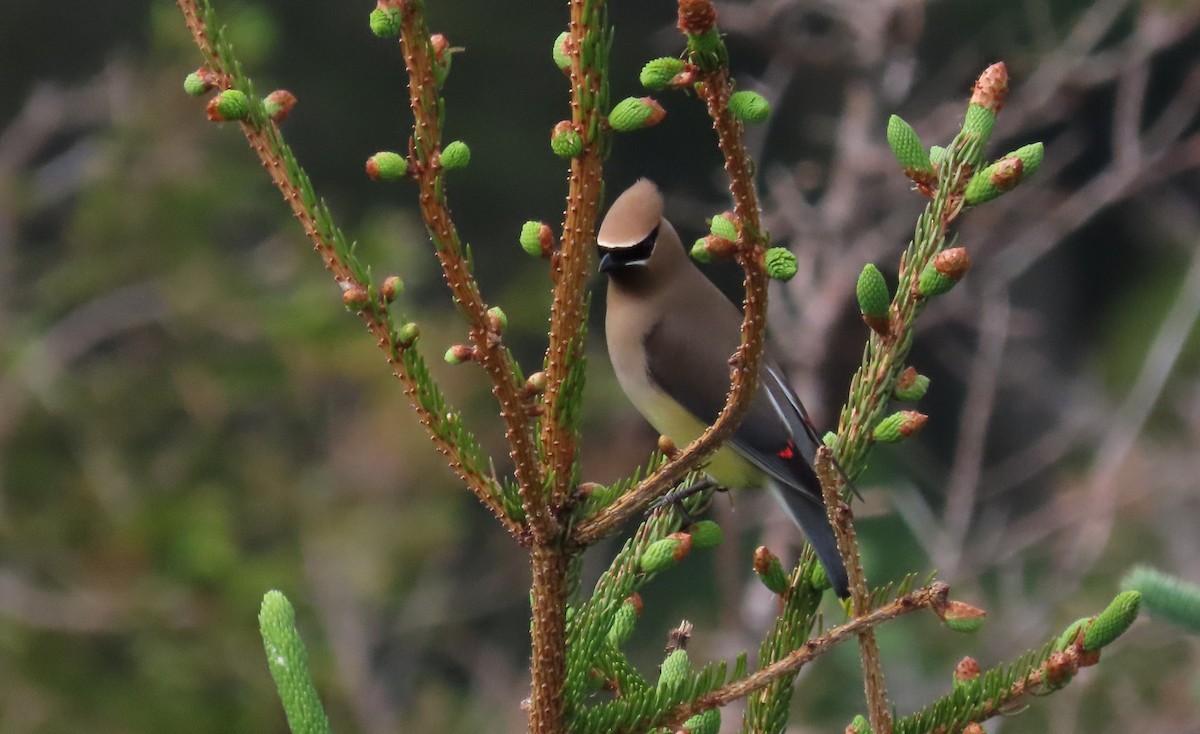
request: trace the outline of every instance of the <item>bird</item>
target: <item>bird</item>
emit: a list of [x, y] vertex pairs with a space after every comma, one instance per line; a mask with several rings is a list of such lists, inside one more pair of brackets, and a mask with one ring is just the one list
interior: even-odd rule
[[[605, 318], [607, 348], [617, 380], [630, 402], [659, 433], [682, 445], [695, 439], [720, 415], [729, 391], [729, 360], [740, 344], [741, 312], [696, 266], [672, 225], [663, 217], [664, 201], [656, 185], [643, 177], [625, 191], [612, 203], [597, 233], [599, 269], [608, 276]], [[705, 471], [721, 487], [740, 488], [768, 486], [814, 549], [837, 596], [848, 597], [848, 580], [826, 512], [813, 462], [820, 440], [806, 411], [775, 360], [764, 354], [757, 387], [744, 420], [706, 466]]]

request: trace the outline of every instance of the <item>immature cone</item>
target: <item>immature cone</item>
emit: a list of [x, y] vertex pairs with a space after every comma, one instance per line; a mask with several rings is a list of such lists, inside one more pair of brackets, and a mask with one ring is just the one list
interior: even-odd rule
[[464, 168], [469, 164], [471, 155], [469, 147], [463, 141], [452, 141], [443, 148], [440, 158], [442, 167], [446, 170], [454, 170]]
[[711, 234], [697, 240], [691, 250], [691, 256], [699, 262], [707, 264], [716, 260], [728, 258], [733, 254], [735, 247], [734, 242], [715, 234]]
[[973, 175], [964, 191], [964, 202], [969, 205], [977, 205], [993, 199], [1010, 190], [1035, 173], [1041, 164], [1044, 153], [1042, 143], [1034, 143], [1023, 147], [1006, 155]]
[[640, 72], [639, 79], [643, 86], [651, 90], [659, 90], [671, 85], [675, 79], [685, 68], [685, 63], [680, 59], [673, 57], [665, 57], [654, 59], [646, 63]]
[[760, 546], [755, 552], [753, 559], [753, 570], [761, 582], [771, 591], [776, 594], [782, 595], [788, 589], [788, 581], [787, 576], [778, 557], [773, 554], [766, 546]]
[[927, 420], [927, 416], [917, 411], [899, 411], [884, 418], [877, 424], [873, 432], [873, 436], [876, 441], [884, 443], [895, 443], [918, 433]]
[[394, 275], [386, 278], [383, 283], [381, 289], [381, 294], [386, 302], [390, 303], [394, 301], [403, 290], [403, 285], [399, 276]]
[[932, 164], [924, 146], [914, 129], [905, 121], [894, 113], [888, 120], [886, 135], [889, 146], [907, 176], [921, 183], [929, 183], [934, 175]]
[[356, 285], [351, 285], [343, 290], [342, 295], [343, 304], [349, 309], [356, 312], [364, 310], [369, 302], [369, 294], [363, 287]]
[[552, 51], [552, 54], [555, 65], [561, 70], [567, 73], [570, 72], [571, 61], [568, 49], [568, 44], [570, 40], [570, 33], [564, 30], [555, 40]]
[[548, 384], [548, 377], [544, 371], [539, 371], [529, 376], [526, 381], [524, 391], [526, 396], [530, 397], [544, 393]]
[[953, 682], [956, 687], [963, 684], [976, 680], [981, 674], [981, 667], [975, 658], [967, 656], [960, 660], [955, 669], [954, 673]]
[[472, 360], [475, 355], [475, 351], [472, 346], [463, 344], [457, 344], [448, 348], [444, 355], [444, 359], [448, 364], [457, 365]]
[[370, 157], [366, 163], [366, 173], [373, 180], [392, 181], [401, 179], [406, 176], [408, 168], [408, 162], [406, 158], [397, 153], [389, 151], [381, 151]]
[[923, 269], [918, 279], [918, 291], [920, 295], [927, 298], [943, 294], [948, 291], [964, 276], [971, 264], [970, 258], [965, 248], [951, 248], [941, 252]]
[[795, 255], [785, 248], [781, 247], [772, 247], [765, 251], [765, 263], [767, 274], [772, 278], [786, 282], [796, 275], [798, 263]]
[[769, 102], [761, 95], [752, 91], [739, 91], [731, 95], [728, 103], [730, 112], [741, 121], [752, 123], [761, 123], [768, 119], [771, 111]]
[[689, 528], [689, 533], [692, 539], [693, 547], [704, 549], [716, 547], [723, 542], [723, 532], [720, 526], [716, 522], [708, 520], [704, 520], [696, 523]]
[[678, 0], [678, 29], [686, 34], [693, 35], [699, 35], [715, 29], [717, 17], [717, 11], [710, 0]]
[[658, 686], [660, 688], [679, 684], [685, 681], [691, 675], [691, 665], [686, 649], [676, 649], [668, 655], [661, 665]]
[[1106, 646], [1123, 634], [1136, 619], [1140, 610], [1141, 594], [1137, 591], [1126, 591], [1117, 595], [1105, 610], [1096, 616], [1085, 632], [1082, 647], [1085, 652], [1095, 652]]
[[692, 541], [690, 536], [685, 533], [675, 533], [651, 544], [643, 553], [639, 561], [640, 570], [645, 573], [653, 573], [665, 570], [676, 564], [686, 556], [691, 549]]
[[265, 110], [270, 119], [277, 124], [282, 123], [290, 114], [297, 102], [295, 95], [288, 90], [281, 89], [271, 92], [263, 101]]
[[970, 102], [997, 114], [1004, 106], [1008, 89], [1008, 75], [1006, 65], [1002, 62], [998, 62], [985, 69], [976, 82]]
[[413, 322], [408, 322], [403, 325], [397, 330], [396, 337], [398, 346], [402, 348], [407, 348], [413, 345], [419, 336], [420, 332], [419, 326]]
[[871, 329], [881, 335], [887, 336], [889, 329], [888, 311], [890, 307], [891, 297], [887, 284], [882, 274], [874, 264], [868, 263], [864, 267], [859, 276], [856, 284], [856, 295], [864, 320]]
[[523, 223], [519, 241], [523, 250], [529, 255], [539, 257], [549, 257], [554, 247], [554, 239], [553, 232], [547, 224], [534, 220]]
[[691, 717], [685, 721], [681, 729], [677, 730], [676, 734], [682, 732], [686, 734], [718, 734], [721, 722], [720, 713], [719, 709], [713, 708]]
[[872, 734], [872, 729], [867, 719], [859, 713], [845, 729], [845, 734]]
[[913, 367], [909, 366], [904, 369], [898, 377], [894, 389], [894, 396], [899, 400], [909, 402], [920, 400], [925, 394], [929, 385], [929, 378], [918, 373]]
[[642, 600], [636, 593], [624, 601], [614, 616], [612, 624], [607, 634], [607, 640], [615, 648], [620, 648], [632, 635], [636, 622], [642, 611]]
[[639, 98], [629, 97], [618, 103], [610, 112], [608, 118], [610, 127], [617, 132], [628, 132], [655, 125], [665, 117], [665, 111], [659, 103], [650, 97], [643, 97]]
[[196, 71], [189, 74], [185, 77], [184, 86], [185, 93], [190, 96], [197, 97], [201, 96], [214, 88], [215, 84], [214, 75], [205, 68], [201, 68]]
[[390, 3], [380, 0], [375, 9], [371, 11], [369, 20], [372, 33], [381, 38], [395, 37], [400, 33], [402, 22], [402, 14], [400, 8]]
[[249, 101], [244, 93], [235, 89], [225, 90], [215, 97], [211, 99], [207, 106], [206, 111], [209, 120], [215, 122], [237, 121], [246, 119], [249, 115], [250, 108]]
[[579, 133], [570, 122], [565, 120], [558, 123], [552, 131], [551, 148], [556, 155], [563, 158], [571, 158], [580, 155], [583, 150], [583, 140]]
[[953, 631], [966, 633], [978, 631], [983, 625], [986, 615], [985, 611], [966, 603], [957, 601], [950, 601], [942, 612], [942, 619], [946, 626]]
[[733, 243], [737, 241], [738, 237], [736, 221], [736, 215], [732, 212], [728, 212], [714, 216], [710, 221], [710, 233]]

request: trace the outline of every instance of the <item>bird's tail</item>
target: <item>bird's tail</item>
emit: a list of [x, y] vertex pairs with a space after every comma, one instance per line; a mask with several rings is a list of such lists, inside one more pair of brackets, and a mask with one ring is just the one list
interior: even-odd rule
[[804, 496], [794, 489], [771, 482], [771, 492], [786, 509], [793, 520], [800, 528], [812, 546], [837, 596], [844, 599], [849, 596], [848, 576], [838, 551], [835, 537], [823, 506], [808, 496]]

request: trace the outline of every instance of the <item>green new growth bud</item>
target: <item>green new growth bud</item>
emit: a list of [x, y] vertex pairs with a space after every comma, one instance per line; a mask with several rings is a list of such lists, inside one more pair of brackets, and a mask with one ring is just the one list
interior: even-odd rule
[[415, 322], [408, 322], [401, 326], [396, 333], [396, 337], [397, 345], [402, 348], [407, 348], [413, 345], [421, 333], [419, 327]]
[[665, 117], [665, 111], [658, 102], [648, 96], [639, 98], [629, 97], [618, 103], [610, 112], [608, 118], [610, 127], [616, 132], [628, 132], [655, 125]]
[[884, 443], [895, 443], [918, 433], [927, 420], [927, 416], [916, 411], [899, 411], [882, 419], [874, 428], [873, 436], [876, 441]]
[[1195, 633], [1200, 633], [1200, 586], [1146, 566], [1136, 566], [1121, 580], [1122, 590], [1136, 590], [1142, 594], [1142, 600], [1149, 612], [1154, 616], [1171, 621]]
[[392, 181], [404, 178], [407, 174], [408, 168], [408, 162], [406, 158], [398, 153], [387, 151], [381, 151], [370, 157], [366, 163], [366, 173], [373, 180]]
[[711, 548], [718, 546], [723, 542], [723, 532], [720, 526], [716, 522], [708, 520], [704, 520], [694, 524], [689, 530], [694, 547], [702, 549]]
[[969, 604], [957, 601], [950, 601], [942, 612], [942, 619], [946, 626], [953, 631], [966, 633], [978, 631], [983, 625], [986, 612]]
[[824, 591], [833, 587], [822, 565], [818, 563], [814, 567], [808, 580], [809, 585], [815, 590], [820, 591]]
[[185, 77], [184, 86], [185, 93], [193, 97], [199, 97], [211, 90], [213, 87], [210, 74], [206, 70], [202, 69], [191, 73]]
[[264, 108], [271, 120], [277, 124], [282, 123], [290, 114], [297, 102], [297, 98], [288, 90], [280, 89], [272, 92], [263, 100]]
[[654, 573], [665, 570], [673, 566], [685, 557], [690, 550], [692, 542], [690, 536], [685, 533], [675, 533], [651, 544], [643, 553], [638, 564], [643, 573]]
[[718, 734], [720, 727], [721, 721], [719, 709], [714, 708], [691, 717], [685, 721], [682, 727], [678, 732], [682, 732], [686, 734]]
[[1014, 188], [1023, 179], [1023, 163], [1019, 158], [1009, 157], [1001, 159], [979, 171], [973, 175], [964, 191], [963, 197], [966, 205], [976, 205], [989, 201]]
[[211, 99], [206, 109], [208, 120], [216, 122], [237, 121], [246, 119], [249, 115], [250, 108], [249, 101], [244, 93], [235, 89], [228, 89]]
[[909, 366], [904, 369], [897, 378], [894, 390], [895, 397], [899, 400], [909, 402], [920, 400], [925, 394], [929, 385], [929, 378], [918, 373], [913, 367]]
[[715, 28], [699, 34], [688, 34], [687, 37], [689, 57], [693, 64], [705, 71], [713, 71], [728, 64], [728, 55], [727, 50], [717, 30]]
[[846, 730], [846, 734], [873, 734], [873, 731], [867, 719], [862, 714], [857, 714], [848, 726]]
[[837, 434], [832, 431], [827, 431], [822, 437], [822, 442], [824, 445], [833, 448], [837, 440]]
[[642, 610], [642, 602], [639, 595], [635, 594], [623, 602], [614, 616], [613, 622], [607, 634], [607, 640], [615, 648], [619, 649], [631, 636], [638, 618]]
[[306, 649], [295, 627], [295, 611], [282, 592], [271, 590], [264, 595], [259, 616], [259, 623], [268, 665], [284, 707], [290, 731], [311, 734], [329, 734], [329, 724], [308, 671]]
[[1052, 649], [1056, 651], [1064, 651], [1076, 642], [1085, 628], [1087, 624], [1091, 622], [1092, 617], [1084, 617], [1077, 620], [1067, 627], [1055, 642]]
[[583, 140], [579, 133], [569, 121], [560, 121], [552, 131], [551, 148], [555, 154], [563, 158], [571, 158], [580, 155], [583, 150]]
[[1023, 146], [1007, 154], [1004, 158], [1017, 158], [1022, 162], [1023, 168], [1023, 180], [1028, 178], [1035, 174], [1040, 167], [1042, 163], [1044, 155], [1044, 148], [1043, 143], [1039, 142]]
[[400, 34], [402, 22], [402, 13], [400, 8], [394, 5], [380, 2], [370, 14], [370, 28], [374, 35], [381, 38], [395, 37]]
[[856, 293], [861, 312], [866, 317], [874, 319], [886, 319], [891, 301], [889, 289], [883, 275], [874, 264], [868, 263], [863, 268], [858, 278], [856, 286]]
[[935, 166], [939, 165], [944, 158], [946, 151], [945, 147], [935, 145], [930, 147], [929, 154], [930, 162]]
[[688, 654], [685, 649], [677, 649], [670, 653], [660, 666], [660, 674], [657, 687], [662, 688], [679, 684], [687, 680], [691, 673], [691, 666]]
[[463, 344], [457, 344], [448, 348], [444, 355], [444, 359], [448, 364], [455, 365], [469, 361], [474, 358], [475, 351], [472, 346]]
[[640, 72], [639, 78], [642, 85], [651, 90], [658, 90], [667, 87], [685, 68], [684, 62], [678, 58], [670, 57], [664, 57], [648, 61]]
[[772, 278], [786, 282], [796, 275], [798, 263], [795, 255], [785, 248], [781, 247], [773, 247], [766, 250], [765, 255], [765, 263], [767, 274]]
[[403, 284], [399, 276], [392, 275], [386, 278], [383, 283], [381, 289], [381, 293], [385, 301], [389, 303], [394, 302], [403, 289]]
[[753, 559], [753, 570], [761, 582], [771, 591], [776, 594], [782, 595], [788, 589], [788, 578], [778, 557], [764, 546], [760, 546], [755, 552]]
[[446, 145], [442, 151], [440, 158], [442, 167], [447, 170], [454, 170], [464, 168], [469, 164], [471, 155], [469, 147], [463, 141], [452, 141]]
[[690, 251], [690, 256], [698, 262], [705, 264], [711, 263], [714, 259], [712, 254], [708, 248], [707, 238], [699, 238], [694, 243]]
[[955, 669], [953, 677], [953, 686], [956, 688], [974, 681], [981, 675], [981, 667], [975, 658], [967, 656], [960, 660]]
[[507, 328], [508, 322], [507, 317], [503, 310], [497, 306], [493, 306], [486, 311], [490, 328], [497, 333]]
[[1093, 652], [1098, 651], [1114, 641], [1127, 630], [1137, 617], [1140, 609], [1141, 593], [1137, 591], [1124, 591], [1117, 595], [1105, 610], [1095, 617], [1085, 632], [1082, 647], [1085, 652]]
[[741, 121], [752, 123], [761, 123], [767, 120], [771, 111], [769, 102], [761, 95], [752, 91], [739, 91], [731, 95], [728, 103], [730, 112]]
[[342, 296], [343, 304], [350, 310], [354, 312], [359, 312], [365, 309], [369, 302], [369, 295], [366, 289], [357, 285], [351, 285], [343, 290]]
[[919, 137], [911, 125], [894, 113], [889, 119], [887, 126], [886, 135], [890, 148], [907, 175], [911, 178], [917, 173], [924, 173], [927, 177], [933, 174], [932, 165], [929, 155]]
[[951, 248], [939, 253], [922, 271], [918, 279], [918, 291], [920, 295], [927, 298], [946, 293], [963, 277], [969, 268], [971, 263], [970, 257], [964, 248]]
[[552, 51], [552, 54], [555, 65], [561, 70], [565, 72], [570, 72], [571, 60], [568, 49], [568, 44], [570, 40], [570, 32], [564, 31], [555, 39]]
[[548, 257], [554, 249], [554, 239], [553, 232], [547, 224], [534, 220], [523, 223], [519, 241], [522, 248], [527, 254], [537, 257]]
[[722, 238], [732, 243], [737, 241], [738, 237], [736, 222], [736, 215], [732, 212], [728, 212], [714, 216], [710, 221], [710, 232], [714, 235]]

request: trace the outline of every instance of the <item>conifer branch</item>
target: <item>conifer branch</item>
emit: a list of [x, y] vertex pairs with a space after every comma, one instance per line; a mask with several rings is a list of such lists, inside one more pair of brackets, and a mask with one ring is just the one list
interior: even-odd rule
[[252, 85], [235, 61], [207, 0], [176, 0], [216, 89], [243, 91], [250, 102], [250, 115], [240, 122], [240, 128], [326, 266], [345, 295], [352, 292], [366, 295], [358, 313], [381, 350], [434, 444], [458, 476], [511, 535], [522, 541], [526, 530], [504, 509], [501, 486], [485, 471], [486, 464], [478, 454], [478, 442], [464, 430], [460, 414], [448, 405], [435, 384], [428, 380], [424, 364], [411, 342], [400, 338], [391, 313], [339, 229], [333, 223], [327, 207], [316, 197], [309, 179], [286, 144], [277, 125], [266, 115], [261, 102], [253, 94]]
[[678, 706], [664, 717], [657, 725], [668, 727], [676, 726], [691, 716], [709, 709], [723, 706], [763, 689], [772, 682], [786, 676], [794, 676], [807, 664], [841, 642], [892, 619], [926, 608], [936, 609], [943, 607], [947, 602], [949, 586], [938, 582], [919, 589], [848, 623], [834, 628], [810, 640], [778, 661], [742, 678], [702, 695], [695, 700]]
[[578, 478], [577, 460], [578, 422], [569, 418], [579, 412], [570, 408], [581, 400], [583, 381], [569, 379], [574, 370], [581, 374], [584, 355], [583, 336], [587, 313], [586, 288], [603, 188], [603, 161], [609, 146], [610, 131], [603, 117], [608, 106], [608, 52], [611, 36], [606, 17], [606, 3], [602, 0], [571, 0], [566, 48], [570, 61], [572, 126], [582, 138], [582, 152], [572, 158], [560, 248], [552, 257], [553, 294], [545, 369], [547, 377], [545, 400], [547, 411], [541, 431], [548, 473], [553, 478], [549, 504], [556, 509], [562, 506]]
[[545, 542], [554, 536], [555, 520], [549, 515], [542, 489], [542, 473], [538, 459], [533, 421], [525, 407], [522, 392], [524, 386], [512, 356], [493, 327], [484, 301], [450, 213], [445, 191], [444, 169], [441, 162], [442, 146], [441, 120], [444, 110], [435, 69], [436, 60], [429, 30], [424, 19], [424, 0], [406, 0], [402, 9], [401, 42], [407, 70], [410, 105], [414, 115], [412, 150], [414, 175], [420, 188], [419, 201], [422, 216], [434, 245], [446, 281], [469, 327], [474, 356], [490, 377], [505, 426], [519, 491], [527, 521], [535, 539]]
[[[742, 141], [743, 123], [730, 111], [729, 102], [733, 87], [722, 47], [716, 58], [704, 58], [711, 50], [695, 48], [691, 53], [696, 91], [705, 103], [718, 138], [738, 216], [743, 224], [734, 255], [744, 271], [744, 296], [740, 346], [731, 359], [731, 387], [722, 411], [702, 435], [669, 459], [634, 488], [600, 513], [579, 523], [574, 536], [575, 542], [586, 546], [607, 535], [668, 491], [714, 452], [736, 429], [747, 412], [757, 384], [765, 337], [768, 276], [764, 257], [768, 236], [761, 230], [757, 192], [753, 179], [753, 163]], [[716, 12], [709, 0], [679, 0], [680, 27], [690, 39], [702, 35], [719, 40], [715, 26]], [[702, 16], [703, 28], [692, 22]]]

